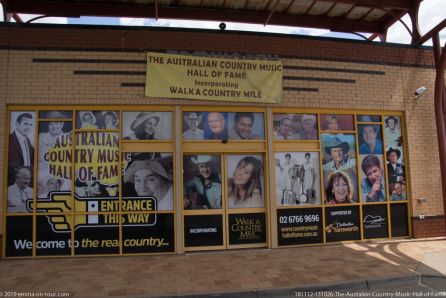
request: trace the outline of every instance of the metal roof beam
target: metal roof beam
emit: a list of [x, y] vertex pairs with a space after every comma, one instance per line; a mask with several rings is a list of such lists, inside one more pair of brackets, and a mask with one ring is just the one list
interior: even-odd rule
[[416, 5], [417, 0], [376, 0], [372, 1], [368, 0], [317, 0], [319, 1], [328, 2], [332, 2], [346, 4], [350, 4], [358, 6], [367, 7], [384, 7], [388, 9], [392, 9], [407, 10], [414, 8]]
[[[156, 13], [154, 5], [113, 3], [105, 6], [101, 3], [83, 2], [43, 2], [35, 0], [10, 0], [8, 7], [10, 13], [18, 13], [41, 14], [63, 17], [94, 16], [126, 17], [145, 18], [156, 18]], [[250, 11], [211, 9], [204, 9], [181, 7], [176, 7], [158, 6], [158, 16], [162, 18], [172, 19], [212, 21], [263, 24], [268, 16], [268, 12], [258, 11]], [[299, 16], [287, 14], [273, 14], [269, 21], [269, 25], [308, 27], [326, 29], [343, 32], [381, 32], [381, 27], [376, 22], [361, 22], [353, 20], [343, 19], [327, 18], [315, 16]]]

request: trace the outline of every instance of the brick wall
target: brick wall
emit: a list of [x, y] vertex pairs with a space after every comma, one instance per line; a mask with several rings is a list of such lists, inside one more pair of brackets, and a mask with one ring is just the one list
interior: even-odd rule
[[[354, 109], [389, 111], [404, 111], [406, 116], [407, 152], [407, 163], [410, 180], [409, 191], [413, 198], [427, 197], [428, 203], [420, 205], [414, 200], [411, 207], [411, 215], [442, 216], [444, 211], [441, 189], [433, 99], [435, 72], [433, 66], [432, 50], [393, 46], [376, 45], [362, 42], [309, 38], [264, 34], [256, 34], [212, 31], [115, 28], [111, 27], [41, 26], [0, 25], [0, 167], [4, 168], [5, 104], [123, 104], [137, 104], [238, 105], [234, 103], [226, 103], [148, 98], [144, 96], [145, 75], [137, 74], [145, 71], [146, 50], [175, 51], [201, 51], [243, 55], [262, 54], [279, 59], [287, 66], [318, 67], [322, 70], [285, 69], [284, 76], [342, 79], [346, 82], [338, 82], [319, 80], [284, 80], [284, 98], [282, 106], [303, 108]], [[413, 236], [420, 237], [444, 233], [444, 217], [442, 230], [429, 231], [426, 221], [413, 220]], [[413, 100], [413, 91], [423, 85], [429, 89], [421, 101]], [[87, 71], [124, 71], [125, 73], [113, 75], [99, 74], [78, 74]], [[123, 63], [91, 63], [91, 59], [106, 59], [121, 60]], [[323, 69], [350, 69], [364, 71], [359, 73], [324, 71]], [[317, 88], [319, 92], [303, 92], [290, 89], [290, 88]], [[59, 59], [60, 62], [41, 62], [37, 59]], [[125, 83], [135, 83], [141, 86], [125, 87]], [[436, 226], [441, 226], [441, 219], [435, 219]], [[82, 59], [74, 63], [63, 59]], [[3, 171], [0, 171], [0, 177], [3, 182]], [[4, 193], [2, 184], [0, 192]]]
[[435, 237], [444, 237], [446, 232], [445, 229], [445, 220], [444, 216], [434, 216], [432, 217], [427, 217], [423, 219], [416, 218], [412, 218], [412, 233], [416, 238]]

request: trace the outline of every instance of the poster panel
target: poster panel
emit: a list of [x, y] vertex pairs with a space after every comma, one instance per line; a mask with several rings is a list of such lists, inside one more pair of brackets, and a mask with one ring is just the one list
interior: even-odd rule
[[223, 220], [222, 215], [192, 215], [188, 216], [184, 216], [184, 239], [185, 247], [198, 247], [215, 246], [219, 246], [223, 245]]
[[295, 205], [321, 205], [321, 184], [320, 173], [319, 152], [285, 152], [283, 153], [275, 153], [275, 179], [277, 206]]
[[[93, 218], [97, 217], [97, 223], [91, 222], [89, 218], [87, 218], [92, 215], [75, 215], [75, 219], [74, 243], [75, 249], [75, 255], [111, 254], [119, 254], [119, 221], [120, 219], [118, 214], [110, 214], [106, 215], [93, 215]], [[115, 223], [106, 225], [100, 224], [105, 222], [110, 223], [111, 219]], [[107, 219], [103, 218], [107, 215]]]
[[291, 209], [277, 209], [278, 246], [297, 245], [302, 244], [323, 243], [323, 237], [322, 208], [295, 208]]
[[228, 134], [229, 140], [261, 140], [265, 139], [264, 128], [264, 113], [242, 112], [228, 113]]
[[359, 196], [357, 190], [357, 165], [355, 141], [355, 134], [331, 134], [325, 133], [321, 135], [323, 157], [322, 158], [323, 165], [324, 185], [326, 198], [325, 199], [325, 204], [340, 204], [357, 203]]
[[399, 204], [390, 204], [391, 226], [391, 236], [394, 237], [400, 237], [407, 236], [409, 235], [408, 218], [408, 212], [407, 205], [406, 203], [403, 203]]
[[401, 117], [395, 116], [385, 116], [384, 119], [385, 127], [384, 132], [386, 143], [387, 171], [388, 175], [387, 179], [389, 186], [390, 201], [407, 201], [406, 186], [406, 176], [403, 145], [403, 138], [401, 132]]
[[173, 125], [172, 116], [172, 112], [165, 112], [145, 111], [139, 112], [133, 111], [135, 112], [123, 112], [122, 135], [124, 140], [172, 140], [172, 129]]
[[75, 154], [75, 207], [76, 211], [93, 211], [97, 213], [101, 200], [118, 200], [118, 183], [120, 166], [119, 161], [119, 132], [90, 131], [80, 132], [75, 134], [76, 149]]
[[183, 140], [228, 140], [228, 113], [215, 111], [209, 112], [195, 112], [183, 112], [183, 118], [182, 133]]
[[403, 143], [402, 135], [401, 130], [401, 117], [395, 116], [384, 116], [385, 128], [384, 132], [385, 136], [386, 144], [387, 147], [397, 148], [402, 147]]
[[318, 135], [317, 114], [283, 114], [275, 113], [273, 116], [273, 123], [274, 129], [273, 134], [274, 140], [318, 140]]
[[221, 156], [219, 155], [184, 155], [183, 160], [183, 190], [184, 195], [183, 200], [184, 210], [210, 209], [221, 209], [222, 207]]
[[71, 176], [72, 154], [72, 122], [54, 121], [39, 122], [38, 134], [39, 144], [38, 149], [37, 194], [37, 199], [49, 199], [52, 193], [70, 192], [72, 183]]
[[381, 128], [381, 124], [359, 124], [358, 127], [359, 152], [360, 155], [366, 154], [366, 155], [370, 154], [381, 155], [383, 154], [383, 148]]
[[363, 229], [364, 229], [363, 233], [365, 239], [379, 238], [388, 238], [388, 227], [387, 208], [387, 204], [375, 204], [373, 205], [363, 205]]
[[76, 114], [76, 129], [85, 129], [89, 130], [104, 129], [108, 129], [115, 130], [119, 129], [119, 111], [85, 111], [78, 111]]
[[280, 103], [282, 99], [282, 61], [276, 61], [227, 59], [158, 53], [148, 52], [147, 57], [147, 71], [145, 95], [150, 97], [165, 98], [175, 98], [199, 100], [231, 101], [265, 103]]
[[[167, 213], [163, 214], [140, 214], [142, 215], [146, 215], [153, 218], [155, 220], [145, 220], [143, 217], [144, 224], [129, 224], [127, 220], [122, 229], [122, 237], [123, 253], [129, 254], [136, 253], [151, 253], [174, 252], [175, 248], [174, 237], [174, 215], [171, 213]], [[127, 218], [135, 217], [136, 214], [126, 214]]]
[[228, 217], [229, 245], [251, 244], [257, 244], [266, 243], [266, 224], [265, 213], [247, 213], [243, 214], [229, 214]]
[[32, 111], [19, 111], [10, 113], [10, 126], [8, 148], [8, 162], [7, 185], [7, 213], [27, 213], [31, 211], [27, 207], [33, 198], [35, 187], [33, 183], [34, 173], [35, 136], [36, 117], [36, 113]]
[[33, 238], [33, 216], [6, 216], [6, 231], [4, 243], [6, 250], [6, 257], [11, 257], [32, 256]]
[[229, 208], [262, 208], [265, 206], [263, 164], [263, 155], [227, 155], [228, 184], [227, 189], [228, 202]]
[[[71, 255], [71, 246], [72, 246], [70, 225], [68, 225], [68, 229], [62, 230], [58, 229], [57, 224], [51, 216], [39, 215], [36, 218], [36, 256], [54, 256]], [[70, 218], [69, 222], [71, 222], [71, 215], [68, 215]]]
[[385, 180], [385, 175], [383, 165], [383, 155], [369, 154], [371, 155], [359, 155], [359, 161], [361, 166], [360, 171], [360, 194], [362, 202], [366, 203], [377, 202], [384, 202], [387, 200]]
[[[123, 200], [128, 200], [136, 198], [142, 198], [152, 197], [156, 201], [155, 210], [173, 210], [173, 157], [172, 153], [148, 152], [138, 153], [123, 153], [123, 171], [122, 182]], [[146, 211], [144, 210], [132, 210], [135, 211]]]
[[330, 207], [325, 209], [325, 223], [326, 241], [329, 242], [341, 241], [354, 240], [359, 240], [361, 236], [360, 235], [360, 223], [359, 206], [339, 206], [337, 207]]
[[320, 116], [321, 130], [326, 131], [354, 131], [354, 119], [353, 115], [333, 114], [321, 114]]

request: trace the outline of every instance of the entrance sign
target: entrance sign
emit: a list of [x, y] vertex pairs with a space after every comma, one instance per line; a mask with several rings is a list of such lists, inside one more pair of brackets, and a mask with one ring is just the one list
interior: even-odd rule
[[276, 61], [225, 59], [156, 53], [149, 52], [147, 56], [147, 70], [145, 95], [151, 97], [191, 99], [222, 101], [250, 102], [261, 103], [282, 103], [282, 61]]

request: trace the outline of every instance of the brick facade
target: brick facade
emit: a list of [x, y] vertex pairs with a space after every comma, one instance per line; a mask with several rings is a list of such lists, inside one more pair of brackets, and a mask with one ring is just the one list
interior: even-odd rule
[[[444, 203], [441, 191], [438, 150], [433, 99], [435, 74], [432, 49], [419, 49], [402, 46], [386, 46], [363, 42], [277, 35], [231, 32], [149, 28], [139, 29], [130, 28], [35, 25], [30, 26], [12, 25], [0, 25], [0, 167], [5, 168], [4, 150], [6, 114], [5, 110], [6, 104], [48, 104], [52, 105], [75, 104], [131, 104], [194, 105], [238, 105], [234, 103], [221, 103], [144, 97], [145, 67], [146, 51], [193, 52], [208, 52], [230, 56], [248, 56], [258, 54], [281, 60], [285, 66], [284, 76], [293, 78], [284, 79], [284, 98], [281, 107], [363, 110], [378, 111], [404, 111], [406, 119], [406, 165], [410, 182], [408, 193], [412, 196], [411, 208], [413, 237], [445, 236]], [[414, 101], [413, 91], [423, 85], [429, 89], [421, 101]], [[319, 92], [298, 91], [300, 88], [313, 88]], [[427, 198], [427, 203], [419, 204], [416, 199], [422, 197]], [[414, 219], [421, 214], [426, 215], [426, 220]], [[0, 170], [0, 180], [4, 181], [4, 172]], [[5, 190], [2, 183], [0, 193], [4, 194]]]

